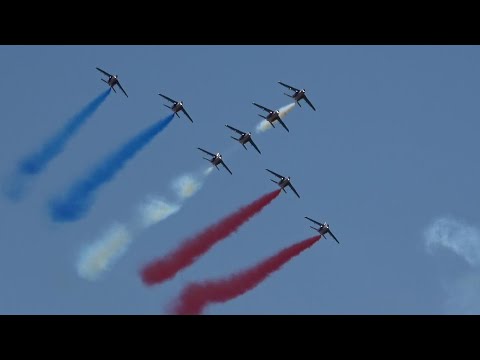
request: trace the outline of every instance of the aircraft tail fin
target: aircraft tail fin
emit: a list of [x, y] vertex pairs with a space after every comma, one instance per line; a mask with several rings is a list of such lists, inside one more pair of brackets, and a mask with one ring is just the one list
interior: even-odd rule
[[179, 119], [180, 117], [180, 115], [179, 117], [178, 112], [175, 112], [175, 114], [176, 114]]
[[238, 141], [240, 140], [234, 137], [232, 135], [231, 138], [237, 141]]
[[163, 104], [164, 106], [170, 109], [171, 109], [171, 107], [165, 104]]
[[293, 98], [293, 96], [289, 94], [285, 93], [283, 93], [287, 96]]
[[301, 106], [301, 105], [299, 101], [296, 101], [296, 103], [297, 103], [300, 108]]
[[317, 230], [315, 227], [311, 226], [309, 227], [315, 230]]
[[100, 79], [103, 81], [108, 84], [108, 82], [104, 79]]
[[216, 170], [220, 170], [216, 164], [215, 167], [218, 169]]
[[246, 148], [245, 144], [242, 144], [245, 149], [247, 150], [247, 146]]
[[202, 158], [210, 162], [211, 160], [205, 157]]
[[261, 117], [264, 119], [266, 119], [266, 117], [260, 114], [257, 115]]

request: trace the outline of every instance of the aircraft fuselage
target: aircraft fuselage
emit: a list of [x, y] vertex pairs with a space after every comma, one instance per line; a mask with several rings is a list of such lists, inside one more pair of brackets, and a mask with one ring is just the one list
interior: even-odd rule
[[273, 122], [279, 118], [279, 112], [277, 111], [272, 112], [274, 113], [269, 113], [266, 118], [266, 120], [272, 123]]
[[326, 235], [324, 234], [328, 233], [328, 225], [321, 225], [317, 230], [321, 236]]
[[246, 134], [241, 136], [238, 141], [242, 144], [243, 144], [247, 143], [250, 139], [251, 138], [251, 134], [247, 134], [249, 133]]
[[282, 189], [286, 186], [289, 185], [290, 181], [290, 178], [284, 178], [280, 179], [280, 180], [278, 184]]
[[305, 97], [305, 91], [303, 90], [299, 90], [301, 91], [295, 92], [295, 94], [293, 96], [294, 100], [299, 101]]
[[221, 155], [217, 154], [216, 156], [212, 158], [211, 163], [216, 166], [217, 165], [218, 165], [222, 162], [222, 158]]
[[113, 76], [109, 78], [107, 84], [108, 82], [108, 85], [112, 87], [118, 83], [117, 77], [115, 76]]
[[173, 103], [172, 109], [174, 112], [178, 112], [182, 110], [183, 108], [183, 104], [182, 102], [178, 102], [174, 104]]

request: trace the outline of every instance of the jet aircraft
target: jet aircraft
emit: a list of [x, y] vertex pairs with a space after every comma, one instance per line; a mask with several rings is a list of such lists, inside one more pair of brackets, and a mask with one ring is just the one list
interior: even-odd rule
[[285, 93], [284, 94], [294, 99], [299, 106], [301, 107], [300, 102], [301, 99], [305, 100], [306, 103], [315, 111], [316, 111], [315, 107], [313, 105], [307, 97], [306, 94], [306, 90], [304, 89], [298, 89], [292, 86], [286, 84], [282, 82], [278, 81], [278, 83], [294, 92], [292, 95]]
[[289, 130], [283, 121], [280, 117], [280, 113], [279, 110], [272, 110], [265, 107], [256, 103], [252, 103], [256, 106], [269, 113], [267, 116], [265, 116], [258, 114], [259, 116], [263, 118], [270, 123], [272, 127], [276, 127], [272, 124], [276, 121], [277, 121], [285, 128], [288, 133], [290, 131]]
[[258, 148], [254, 142], [251, 136], [251, 132], [244, 132], [237, 129], [231, 126], [226, 124], [225, 126], [241, 135], [238, 139], [232, 136], [230, 137], [233, 139], [241, 143], [246, 150], [248, 148], [244, 145], [248, 142], [250, 142], [253, 147], [261, 154], [260, 150]]
[[290, 177], [286, 177], [277, 173], [274, 172], [268, 169], [265, 169], [280, 179], [277, 181], [271, 179], [271, 181], [278, 184], [282, 190], [286, 193], [285, 187], [288, 186], [289, 186], [299, 199], [300, 197], [296, 190], [291, 183], [291, 179]]
[[183, 111], [184, 113], [193, 124], [193, 120], [192, 119], [185, 109], [183, 105], [183, 101], [177, 101], [170, 98], [164, 95], [159, 93], [158, 95], [162, 96], [164, 98], [173, 104], [170, 106], [165, 104], [163, 105], [170, 109], [178, 116], [176, 117], [180, 117], [178, 114], [179, 111]]
[[111, 87], [114, 92], [116, 92], [116, 91], [114, 87], [116, 84], [121, 89], [124, 94], [128, 97], [127, 93], [125, 91], [121, 85], [118, 79], [118, 75], [113, 75], [97, 67], [95, 68], [107, 76], [108, 76], [108, 80], [102, 79], [101, 80], [108, 84]]
[[229, 173], [233, 175], [229, 168], [227, 166], [224, 162], [220, 153], [214, 154], [203, 149], [198, 147], [198, 149], [207, 154], [213, 157], [209, 159], [205, 157], [203, 158], [213, 164], [217, 169], [218, 170], [219, 170], [218, 165], [220, 164], [224, 166]]
[[339, 242], [336, 238], [331, 231], [329, 227], [329, 224], [325, 222], [323, 224], [312, 219], [308, 217], [304, 217], [307, 219], [320, 226], [319, 227], [318, 229], [312, 226], [309, 226], [313, 229], [319, 232], [321, 237], [322, 236], [326, 239], [325, 233], [329, 233], [337, 243], [339, 243]]

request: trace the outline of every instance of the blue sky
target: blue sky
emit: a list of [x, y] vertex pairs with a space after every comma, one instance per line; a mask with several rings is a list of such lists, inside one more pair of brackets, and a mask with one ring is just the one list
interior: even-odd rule
[[[166, 306], [188, 282], [224, 276], [253, 264], [288, 245], [314, 235], [305, 216], [329, 222], [341, 245], [328, 238], [301, 254], [252, 291], [229, 302], [208, 307], [206, 314], [415, 314], [478, 313], [480, 298], [479, 271], [463, 252], [444, 245], [453, 242], [479, 245], [476, 229], [480, 226], [476, 196], [480, 173], [476, 167], [480, 112], [480, 47], [472, 46], [0, 46], [2, 62], [0, 156], [0, 180], [3, 187], [20, 159], [37, 148], [89, 102], [106, 90], [97, 66], [118, 76], [129, 97], [113, 92], [44, 171], [32, 179], [25, 197], [17, 203], [1, 196], [0, 247], [0, 314], [164, 314]], [[223, 170], [209, 175], [201, 190], [168, 219], [137, 233], [125, 254], [99, 279], [91, 282], [77, 275], [76, 262], [83, 248], [97, 240], [114, 222], [129, 224], [141, 202], [149, 195], [172, 197], [170, 188], [173, 178], [208, 165], [196, 147], [222, 153], [234, 176]], [[138, 271], [145, 263], [168, 252], [183, 239], [275, 188], [265, 167], [289, 176], [302, 198], [283, 194], [258, 215], [188, 268], [164, 285], [148, 288], [142, 284]], [[56, 223], [49, 218], [48, 199], [66, 191], [70, 185], [105, 157], [142, 130], [170, 114], [158, 92], [183, 101], [194, 121], [193, 125], [184, 115], [176, 119], [100, 190], [87, 216], [72, 223]], [[225, 124], [253, 132], [260, 119], [252, 101], [276, 109], [291, 103], [277, 80], [305, 89], [318, 111], [296, 106], [284, 119], [291, 132], [279, 127], [253, 136], [263, 154], [234, 143]], [[440, 218], [453, 218], [474, 230], [451, 237], [432, 250], [426, 246], [426, 230]]]

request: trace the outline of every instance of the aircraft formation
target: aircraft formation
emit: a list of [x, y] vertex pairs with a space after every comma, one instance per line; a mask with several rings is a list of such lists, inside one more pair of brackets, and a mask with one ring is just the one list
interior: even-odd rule
[[[317, 111], [306, 95], [306, 89], [299, 89], [278, 80], [279, 84], [293, 92], [293, 94], [283, 93], [287, 96], [293, 99], [298, 106], [301, 107], [300, 101], [303, 100], [308, 104], [313, 111]], [[279, 109], [273, 110], [254, 102], [252, 104], [268, 113], [266, 116], [259, 114], [258, 115], [267, 121], [271, 126], [275, 128], [274, 123], [276, 121], [289, 133], [289, 129], [281, 118]], [[232, 136], [230, 137], [237, 141], [246, 149], [245, 143], [250, 143], [260, 155], [261, 152], [253, 140], [251, 132], [247, 132], [237, 129], [225, 123], [226, 127], [240, 135], [239, 139]], [[286, 187], [289, 187], [299, 199], [300, 196], [292, 184], [290, 176], [285, 176], [268, 169], [265, 169], [279, 179], [277, 180], [270, 179], [275, 183], [286, 193]], [[193, 120], [186, 110], [182, 101], [175, 100], [163, 94], [159, 93], [159, 95], [171, 103], [172, 105], [163, 104], [172, 111], [180, 119], [179, 112], [182, 111], [193, 124]], [[208, 161], [219, 170], [218, 165], [222, 165], [232, 176], [232, 172], [225, 163], [221, 153], [213, 153], [199, 147], [197, 149], [210, 156], [210, 158], [204, 157], [202, 158]], [[338, 239], [334, 236], [327, 221], [322, 223], [305, 216], [305, 218], [319, 226], [319, 228], [309, 226], [326, 239], [326, 234], [328, 234], [338, 243]], [[113, 75], [97, 67], [96, 69], [108, 77], [108, 80], [102, 79], [116, 93], [114, 86], [117, 85], [128, 98], [127, 94], [121, 85], [119, 80], [118, 75]]]

